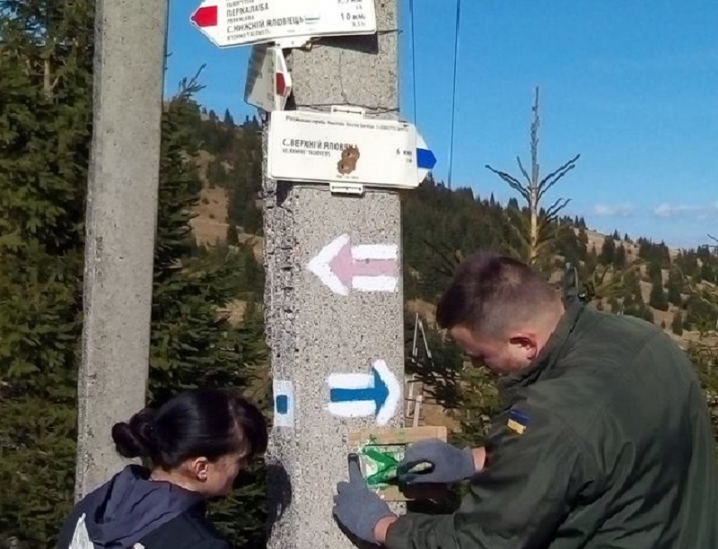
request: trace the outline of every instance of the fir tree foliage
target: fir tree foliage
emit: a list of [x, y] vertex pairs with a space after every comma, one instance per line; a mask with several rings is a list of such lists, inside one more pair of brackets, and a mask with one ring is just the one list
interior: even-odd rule
[[73, 502], [76, 427], [76, 364], [80, 329], [84, 202], [91, 118], [92, 24], [94, 2], [79, 0], [70, 4], [35, 1], [1, 0], [0, 9], [0, 217], [0, 417], [0, 545], [12, 542], [22, 547], [52, 547], [59, 525]]
[[[195, 79], [183, 81], [180, 93], [169, 102], [163, 117], [163, 133], [160, 178], [160, 193], [153, 297], [149, 391], [151, 401], [163, 401], [180, 391], [200, 386], [216, 386], [244, 392], [261, 376], [260, 367], [266, 366], [267, 354], [264, 344], [262, 313], [253, 303], [261, 295], [263, 280], [256, 274], [256, 259], [243, 251], [237, 252], [222, 246], [200, 256], [193, 255], [193, 239], [190, 224], [202, 185], [195, 160], [199, 151], [191, 145], [192, 126], [185, 123], [198, 108], [192, 97], [200, 88]], [[211, 517], [236, 546], [262, 546], [264, 501], [263, 469], [255, 463], [254, 472], [259, 476], [229, 498], [211, 505]], [[249, 300], [242, 323], [237, 329], [229, 321], [229, 315], [222, 310], [241, 294]], [[259, 391], [260, 400], [266, 405], [266, 395]]]

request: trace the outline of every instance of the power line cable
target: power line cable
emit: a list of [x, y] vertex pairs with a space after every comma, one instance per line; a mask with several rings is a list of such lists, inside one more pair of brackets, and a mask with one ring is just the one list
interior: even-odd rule
[[417, 113], [417, 108], [416, 63], [415, 33], [414, 1], [415, 0], [409, 0], [410, 21], [411, 29], [411, 47], [412, 55], [411, 53], [412, 67], [412, 82], [413, 104], [413, 118], [414, 124], [418, 126]]
[[452, 98], [450, 137], [449, 157], [448, 176], [448, 187], [450, 191], [452, 187], [453, 158], [455, 129], [456, 107], [457, 85], [457, 71], [459, 47], [460, 20], [461, 8], [461, 0], [456, 0], [456, 10], [454, 48], [453, 73]]

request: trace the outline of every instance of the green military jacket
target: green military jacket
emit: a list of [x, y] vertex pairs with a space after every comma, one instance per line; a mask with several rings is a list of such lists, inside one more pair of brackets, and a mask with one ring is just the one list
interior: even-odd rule
[[399, 518], [388, 530], [386, 545], [391, 549], [523, 549], [527, 548], [574, 549], [718, 549], [718, 469], [714, 436], [704, 396], [689, 359], [661, 329], [638, 319], [601, 312], [577, 302], [568, 307], [552, 337], [531, 366], [518, 375], [503, 379], [507, 405], [494, 421], [486, 446], [488, 456], [484, 470], [475, 476], [459, 509], [453, 515], [433, 516], [410, 513]]

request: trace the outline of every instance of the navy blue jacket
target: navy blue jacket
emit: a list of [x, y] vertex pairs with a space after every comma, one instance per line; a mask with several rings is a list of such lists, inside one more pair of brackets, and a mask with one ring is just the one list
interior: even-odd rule
[[80, 548], [86, 549], [88, 537], [94, 549], [124, 549], [134, 547], [139, 544], [135, 549], [229, 549], [228, 543], [206, 517], [206, 503], [202, 496], [169, 483], [148, 480], [149, 473], [147, 469], [136, 465], [130, 465], [87, 496], [77, 504], [63, 526], [56, 549], [70, 549], [74, 535], [79, 540], [85, 539], [85, 544], [79, 543]]

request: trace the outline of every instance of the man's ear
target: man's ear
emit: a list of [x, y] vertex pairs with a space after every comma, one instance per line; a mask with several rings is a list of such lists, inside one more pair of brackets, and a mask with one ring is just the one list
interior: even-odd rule
[[524, 330], [513, 333], [509, 339], [510, 344], [520, 349], [527, 359], [532, 360], [538, 355], [538, 338], [535, 332], [528, 330]]
[[203, 482], [207, 480], [208, 472], [209, 460], [204, 457], [199, 457], [191, 460], [187, 465], [190, 473], [193, 476], [198, 480]]

